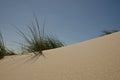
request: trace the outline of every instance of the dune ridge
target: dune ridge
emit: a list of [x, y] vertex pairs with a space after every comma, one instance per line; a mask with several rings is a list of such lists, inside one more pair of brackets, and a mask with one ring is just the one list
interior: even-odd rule
[[120, 80], [120, 32], [118, 32], [106, 36], [100, 37], [93, 39], [89, 40], [79, 43], [64, 47], [50, 50], [43, 51], [43, 53], [45, 56], [46, 57], [40, 56], [34, 57], [34, 55], [32, 54], [26, 55], [22, 55], [8, 56], [4, 58], [6, 59], [0, 60], [0, 80]]

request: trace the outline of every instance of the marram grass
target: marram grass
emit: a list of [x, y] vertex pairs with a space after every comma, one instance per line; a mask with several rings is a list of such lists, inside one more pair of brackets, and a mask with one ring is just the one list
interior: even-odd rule
[[119, 30], [110, 30], [112, 31], [108, 30], [104, 30], [103, 32], [102, 30], [102, 35], [99, 36], [103, 36], [111, 34], [117, 32], [119, 32]]
[[6, 50], [3, 39], [2, 33], [0, 31], [0, 59], [4, 58], [5, 54], [6, 54]]
[[40, 27], [41, 26], [39, 26], [37, 18], [35, 18], [35, 23], [30, 26], [28, 26], [28, 29], [30, 33], [29, 35], [31, 36], [26, 35], [24, 32], [19, 29], [18, 28], [19, 33], [25, 41], [24, 45], [23, 43], [22, 45], [22, 49], [23, 49], [28, 52], [33, 52], [34, 54], [38, 54], [38, 53], [43, 55], [42, 52], [44, 50], [46, 50], [60, 47], [64, 46], [63, 42], [62, 42], [55, 37], [54, 36], [45, 34], [45, 29], [44, 31], [45, 25], [43, 25], [43, 28], [41, 32]]
[[4, 58], [5, 48], [3, 40], [3, 37], [0, 31], [0, 59]]
[[6, 48], [3, 38], [1, 31], [0, 33], [0, 59], [4, 58], [4, 56], [13, 55], [17, 54], [16, 53]]

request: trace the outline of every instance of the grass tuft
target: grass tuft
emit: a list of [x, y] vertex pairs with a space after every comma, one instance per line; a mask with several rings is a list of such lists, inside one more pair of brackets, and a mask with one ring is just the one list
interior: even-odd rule
[[3, 38], [1, 31], [0, 33], [0, 59], [3, 59], [5, 57], [3, 56], [15, 55], [16, 53], [6, 48]]
[[111, 34], [119, 31], [120, 30], [110, 30], [112, 31], [108, 30], [104, 30], [103, 32], [102, 30], [102, 35], [100, 36], [103, 36]]
[[7, 51], [6, 50], [3, 39], [2, 33], [0, 31], [0, 59], [4, 58], [4, 56], [5, 56]]
[[45, 34], [45, 21], [43, 25], [43, 29], [44, 30], [40, 31], [40, 27], [37, 19], [35, 16], [35, 24], [34, 22], [31, 26], [27, 26], [29, 31], [30, 31], [30, 35], [29, 33], [30, 36], [26, 35], [24, 32], [17, 28], [19, 32], [19, 33], [25, 41], [25, 44], [22, 44], [22, 49], [26, 50], [28, 52], [33, 52], [35, 54], [39, 54], [37, 53], [42, 54], [42, 51], [45, 50], [56, 48], [64, 46], [64, 45], [60, 40], [53, 36]]

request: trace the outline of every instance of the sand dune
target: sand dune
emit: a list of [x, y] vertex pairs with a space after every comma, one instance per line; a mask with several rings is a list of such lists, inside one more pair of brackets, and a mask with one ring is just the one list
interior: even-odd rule
[[117, 32], [117, 33], [93, 39], [83, 42], [60, 48], [51, 50], [48, 50], [43, 52], [45, 56], [46, 57], [40, 56], [34, 57], [34, 55], [32, 54], [26, 55], [22, 55], [8, 56], [4, 58], [6, 59], [0, 60], [0, 80], [120, 80], [120, 32]]

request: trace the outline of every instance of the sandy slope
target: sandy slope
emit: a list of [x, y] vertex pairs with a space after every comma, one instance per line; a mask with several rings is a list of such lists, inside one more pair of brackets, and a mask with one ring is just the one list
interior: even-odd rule
[[4, 59], [0, 61], [0, 80], [120, 80], [120, 32], [110, 35], [106, 36], [90, 40], [80, 43], [65, 47], [51, 50], [45, 51], [44, 50], [45, 57], [41, 56], [35, 57], [31, 54], [27, 55], [23, 55], [11, 56], [7, 57]]

